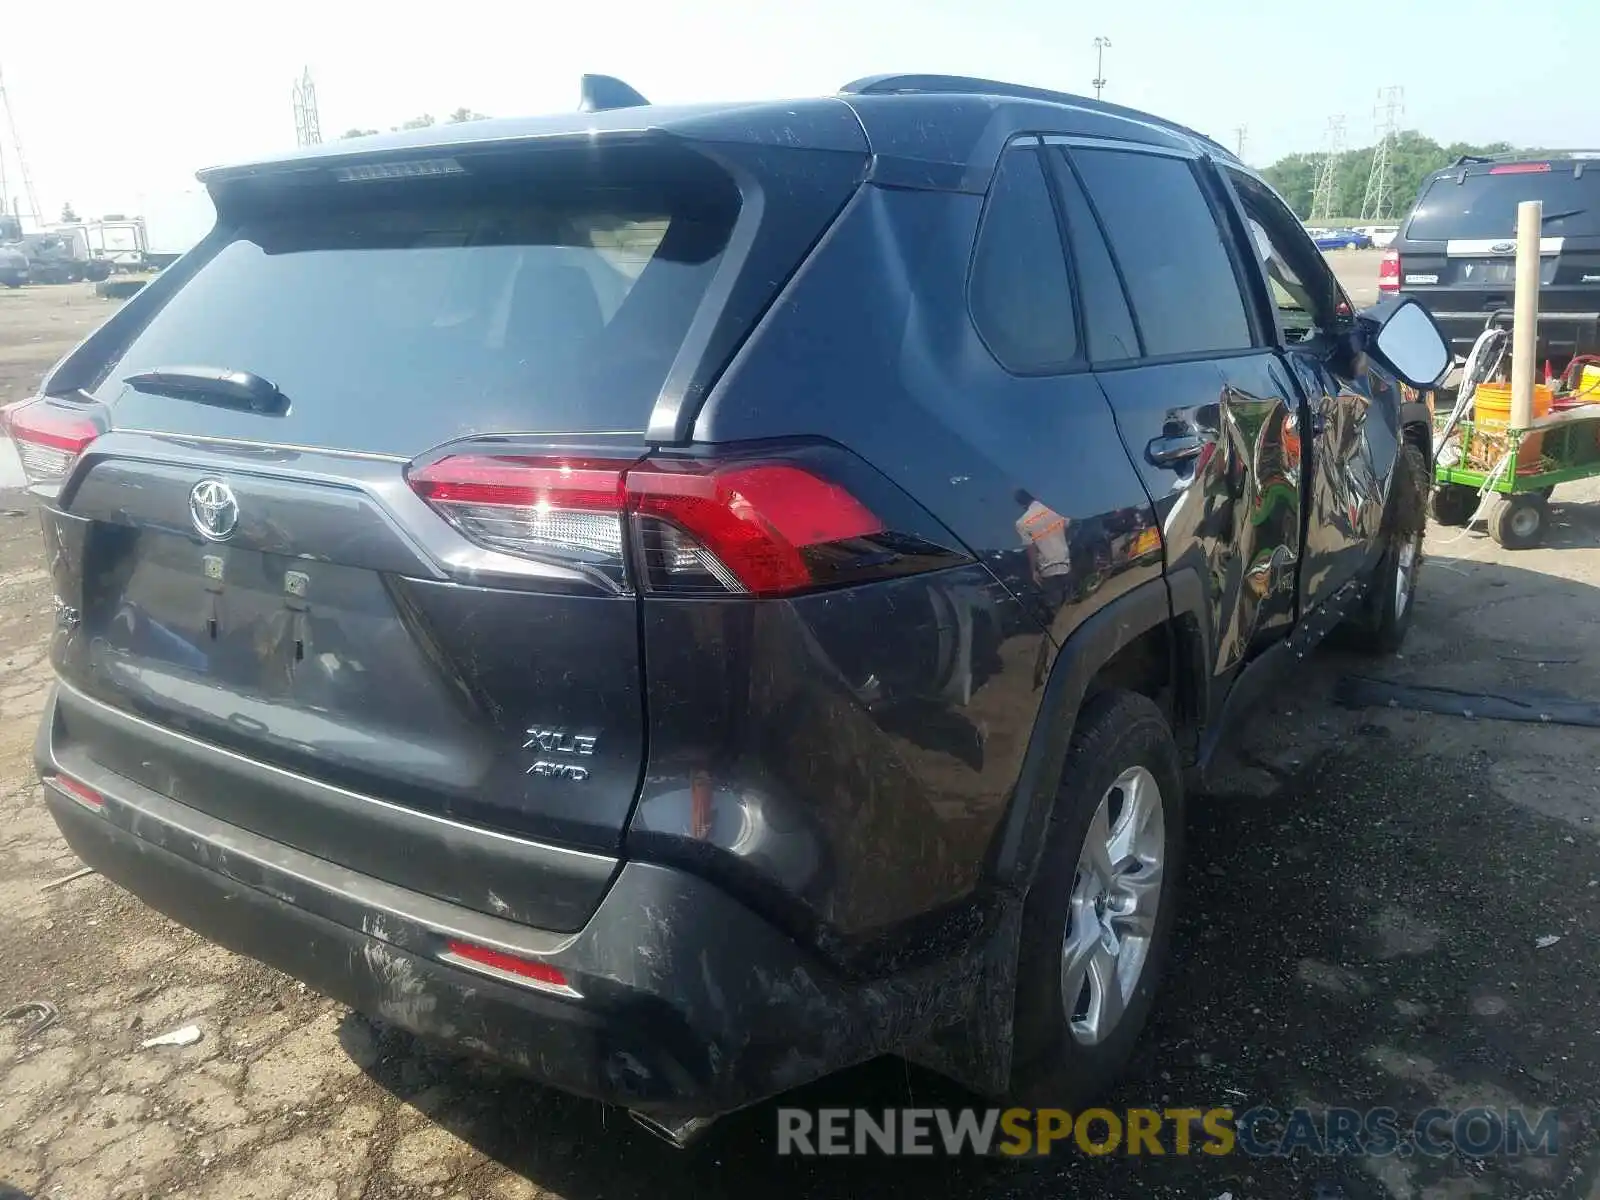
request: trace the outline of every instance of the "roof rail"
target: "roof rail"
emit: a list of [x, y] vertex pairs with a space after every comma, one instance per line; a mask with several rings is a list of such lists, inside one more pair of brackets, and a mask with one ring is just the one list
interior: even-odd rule
[[1573, 148], [1562, 149], [1529, 148], [1494, 153], [1487, 155], [1466, 154], [1459, 157], [1444, 170], [1453, 170], [1462, 166], [1523, 161], [1547, 161], [1600, 159], [1600, 149]]
[[975, 77], [937, 74], [886, 74], [866, 77], [846, 83], [838, 90], [845, 95], [947, 94], [989, 95], [1067, 104], [1091, 109], [1157, 126], [1199, 140], [1231, 161], [1237, 161], [1233, 153], [1210, 137], [1192, 129], [1142, 111], [1069, 93]]
[[1600, 149], [1588, 148], [1563, 148], [1559, 149], [1530, 148], [1497, 153], [1491, 157], [1496, 161], [1529, 160], [1594, 159], [1600, 158]]

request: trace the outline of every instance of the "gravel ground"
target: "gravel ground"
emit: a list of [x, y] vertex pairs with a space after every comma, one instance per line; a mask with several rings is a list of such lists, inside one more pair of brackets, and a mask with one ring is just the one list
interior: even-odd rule
[[[28, 758], [49, 675], [43, 652], [50, 606], [34, 519], [20, 494], [0, 493], [0, 1007], [33, 999], [57, 1005], [60, 1019], [36, 1035], [16, 1021], [0, 1024], [0, 1179], [38, 1197], [445, 1198], [945, 1195], [1260, 1198], [1544, 1196], [1600, 1200], [1594, 1106], [1600, 1090], [1600, 822], [1600, 732], [1334, 706], [1333, 683], [1352, 670], [1457, 687], [1536, 686], [1580, 696], [1600, 692], [1600, 503], [1600, 488], [1571, 485], [1557, 493], [1552, 547], [1509, 556], [1480, 533], [1432, 530], [1418, 617], [1405, 657], [1375, 665], [1323, 652], [1253, 722], [1227, 775], [1195, 805], [1179, 955], [1136, 1063], [1111, 1105], [1391, 1105], [1410, 1115], [1430, 1106], [1555, 1106], [1562, 1111], [1562, 1151], [1552, 1159], [1088, 1158], [1075, 1154], [1032, 1163], [777, 1159], [771, 1104], [727, 1120], [691, 1155], [674, 1154], [612, 1112], [434, 1052], [191, 936], [95, 875], [41, 890], [78, 867], [43, 810]], [[41, 370], [107, 311], [82, 288], [0, 292], [0, 402], [26, 394]], [[963, 1104], [968, 1099], [933, 1077], [888, 1059], [822, 1082], [793, 1099], [811, 1105]], [[192, 1047], [140, 1049], [141, 1040], [194, 1022], [204, 1037]]]

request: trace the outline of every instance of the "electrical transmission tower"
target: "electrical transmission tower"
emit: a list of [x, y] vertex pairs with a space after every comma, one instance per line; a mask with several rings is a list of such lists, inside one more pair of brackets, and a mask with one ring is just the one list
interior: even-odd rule
[[1383, 219], [1392, 215], [1393, 201], [1393, 182], [1391, 176], [1391, 159], [1399, 128], [1399, 121], [1404, 109], [1404, 89], [1398, 85], [1380, 89], [1378, 103], [1373, 112], [1377, 120], [1378, 141], [1375, 147], [1360, 214], [1363, 219]]
[[1234, 131], [1236, 136], [1236, 156], [1241, 162], [1244, 161], [1244, 152], [1249, 128], [1245, 125], [1236, 126]]
[[[9, 212], [19, 217], [30, 215], [35, 226], [42, 226], [42, 215], [14, 115], [2, 76], [0, 76], [0, 109], [4, 110], [6, 125], [20, 177], [22, 196], [18, 197], [9, 195], [5, 164], [5, 147], [0, 143], [0, 213]], [[27, 208], [23, 209], [20, 202], [25, 200]]]
[[1333, 214], [1339, 161], [1344, 149], [1346, 118], [1341, 115], [1329, 118], [1326, 136], [1325, 156], [1316, 176], [1309, 220], [1313, 222], [1329, 219]]
[[297, 144], [303, 146], [319, 144], [321, 139], [315, 87], [310, 71], [306, 67], [302, 76], [293, 86], [293, 104]]

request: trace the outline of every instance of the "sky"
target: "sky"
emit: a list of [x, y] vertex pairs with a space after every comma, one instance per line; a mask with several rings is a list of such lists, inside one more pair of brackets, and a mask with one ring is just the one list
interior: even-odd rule
[[[830, 94], [851, 78], [893, 71], [959, 73], [1092, 94], [1096, 36], [1107, 36], [1105, 98], [1175, 119], [1232, 146], [1245, 125], [1244, 156], [1261, 166], [1288, 152], [1321, 148], [1330, 115], [1345, 115], [1350, 147], [1372, 143], [1379, 88], [1405, 86], [1403, 125], [1439, 139], [1573, 147], [1600, 142], [1594, 46], [1600, 45], [1600, 2], [1580, 0], [1345, 0], [1331, 7], [1225, 0], [1130, 0], [1098, 5], [1041, 0], [626, 0], [459, 0], [423, 5], [287, 0], [233, 6], [216, 0], [78, 0], [64, 9], [36, 0], [0, 0], [0, 70], [42, 210], [52, 220], [67, 201], [83, 216], [139, 212], [143, 196], [185, 189], [200, 167], [269, 153], [294, 144], [291, 84], [307, 66], [315, 79], [325, 141], [350, 128], [388, 128], [425, 111], [439, 117], [462, 105], [495, 116], [571, 110], [583, 71], [616, 74], [657, 103]], [[1528, 36], [1527, 67], [1492, 69], [1483, 56], [1515, 39], [1513, 20]], [[0, 148], [11, 190], [21, 192], [11, 134], [0, 119]]]

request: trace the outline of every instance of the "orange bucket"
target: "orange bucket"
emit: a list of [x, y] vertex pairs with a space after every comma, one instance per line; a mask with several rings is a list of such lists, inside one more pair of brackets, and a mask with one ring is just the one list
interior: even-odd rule
[[[1474, 395], [1475, 425], [1489, 433], [1504, 430], [1509, 427], [1511, 388], [1507, 383], [1484, 383], [1479, 385]], [[1518, 474], [1536, 473], [1539, 469], [1543, 434], [1535, 433], [1523, 437], [1519, 443]], [[1549, 415], [1553, 408], [1553, 390], [1545, 384], [1535, 384], [1532, 409], [1534, 419]]]

